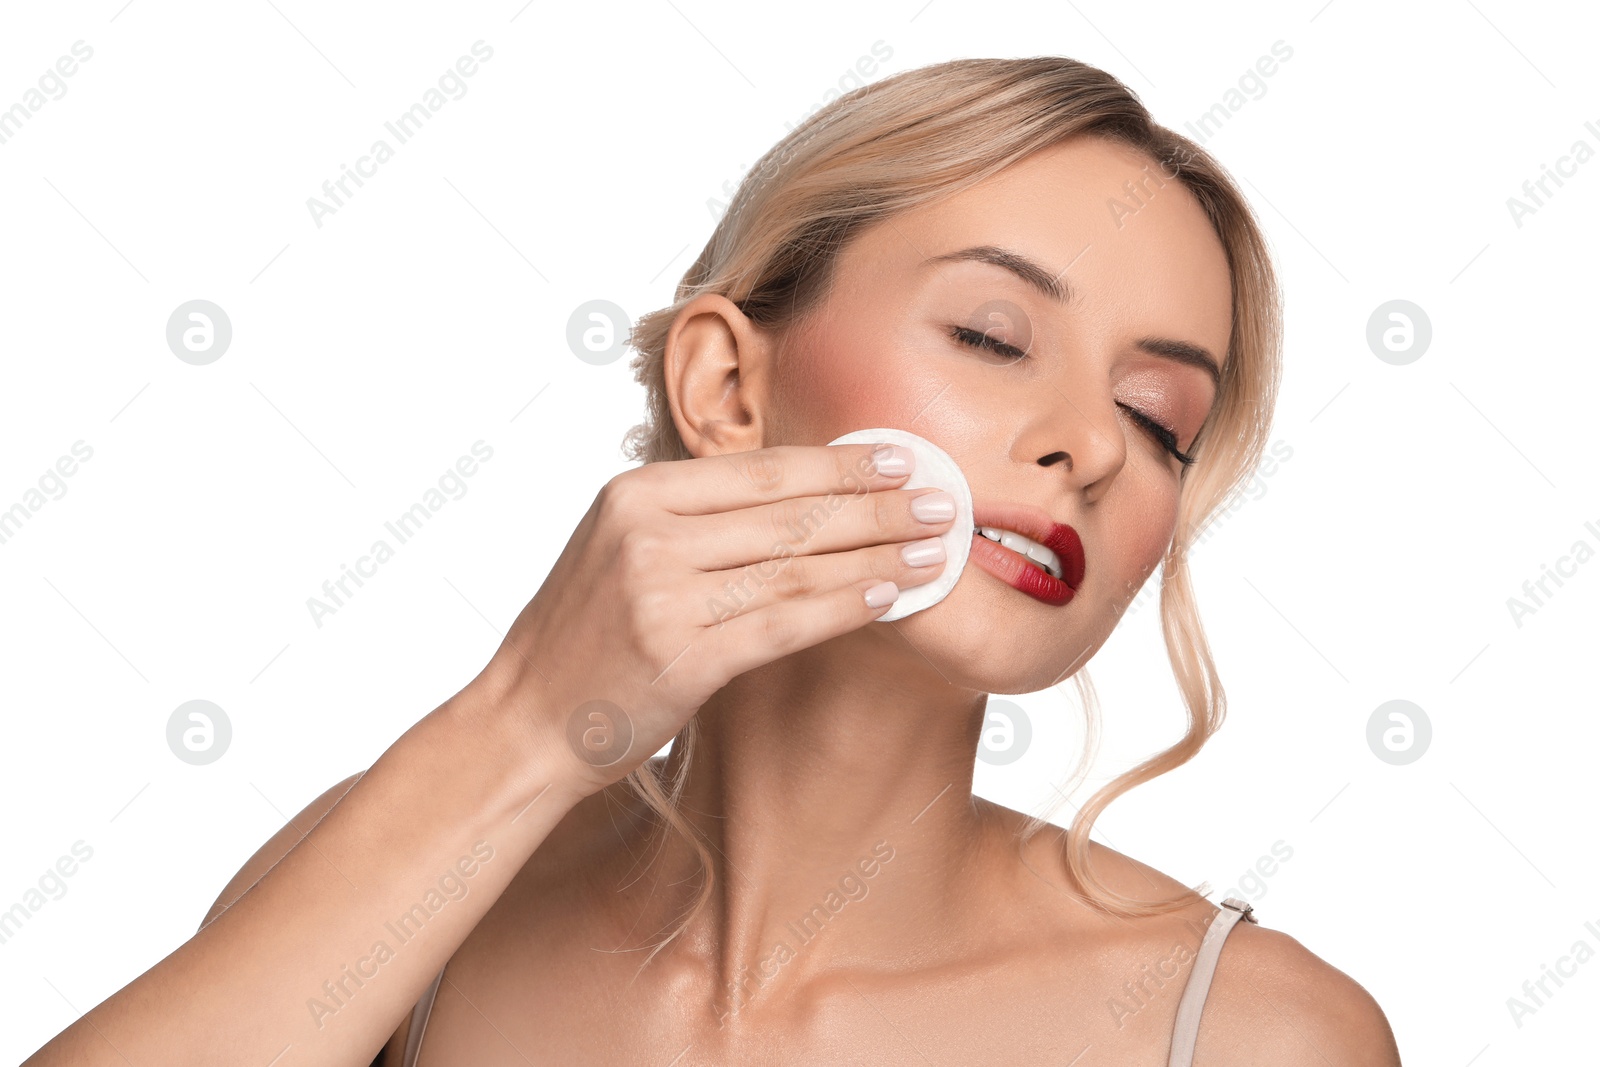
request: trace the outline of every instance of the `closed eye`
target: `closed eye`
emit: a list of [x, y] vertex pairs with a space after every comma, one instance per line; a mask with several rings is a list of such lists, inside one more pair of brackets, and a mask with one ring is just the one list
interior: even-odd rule
[[1132, 418], [1146, 429], [1148, 433], [1185, 467], [1197, 462], [1194, 457], [1177, 449], [1177, 439], [1174, 431], [1143, 412], [1128, 405], [1118, 402], [1118, 406], [1127, 412]]
[[951, 330], [952, 336], [962, 344], [989, 351], [1013, 361], [1020, 361], [1029, 357], [1025, 351], [1012, 345], [997, 341], [984, 332], [961, 326], [952, 326]]

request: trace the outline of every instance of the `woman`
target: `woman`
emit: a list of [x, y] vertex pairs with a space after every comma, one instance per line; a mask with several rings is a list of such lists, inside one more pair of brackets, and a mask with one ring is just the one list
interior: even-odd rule
[[[331, 788], [263, 846], [227, 886], [196, 936], [44, 1047], [29, 1063], [295, 1064], [622, 1063], [1398, 1064], [1385, 1016], [1364, 989], [1295, 942], [1088, 838], [1093, 818], [1119, 793], [1189, 760], [1221, 723], [1224, 705], [1184, 566], [1191, 537], [1258, 461], [1276, 393], [1279, 323], [1274, 277], [1261, 235], [1236, 187], [1200, 147], [1158, 126], [1118, 80], [1071, 59], [961, 60], [900, 74], [848, 94], [792, 132], [752, 170], [669, 307], [642, 319], [632, 335], [650, 419], [629, 436], [634, 468], [608, 482], [485, 670], [396, 741], [369, 770]], [[1166, 646], [1191, 718], [1187, 736], [1092, 797], [1068, 832], [970, 795], [987, 694], [1033, 692], [1078, 674], [1159, 562]], [[941, 491], [904, 490], [911, 454], [826, 442], [863, 427], [903, 427], [942, 446], [968, 477], [977, 525], [1013, 531], [1010, 548], [974, 531], [970, 564], [944, 601], [903, 619], [873, 626], [900, 591], [936, 578], [953, 512]]]

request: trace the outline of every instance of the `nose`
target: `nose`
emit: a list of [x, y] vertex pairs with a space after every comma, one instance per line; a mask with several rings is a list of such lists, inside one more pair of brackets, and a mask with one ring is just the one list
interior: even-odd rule
[[1037, 420], [1019, 444], [1032, 446], [1038, 465], [1055, 469], [1073, 489], [1096, 495], [1103, 493], [1112, 478], [1125, 465], [1127, 442], [1109, 394], [1104, 405], [1109, 413], [1106, 419], [1095, 419], [1083, 405], [1058, 388], [1043, 390], [1054, 403], [1045, 403], [1037, 410]]

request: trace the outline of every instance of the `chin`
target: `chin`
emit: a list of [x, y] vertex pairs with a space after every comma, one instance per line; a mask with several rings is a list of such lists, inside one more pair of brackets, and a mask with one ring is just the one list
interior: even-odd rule
[[[1089, 658], [1082, 654], [1083, 642], [1075, 628], [1049, 629], [1019, 621], [1016, 614], [992, 603], [973, 609], [953, 595], [938, 605], [893, 623], [915, 650], [907, 650], [917, 662], [933, 664], [942, 678], [953, 685], [998, 695], [1022, 694], [1041, 691], [1065, 679], [1062, 672], [1081, 670]], [[1069, 646], [1081, 662], [1062, 657]]]

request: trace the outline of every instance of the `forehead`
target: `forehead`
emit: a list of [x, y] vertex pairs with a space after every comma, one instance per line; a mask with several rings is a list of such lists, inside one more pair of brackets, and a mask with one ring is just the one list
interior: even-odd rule
[[1159, 331], [1204, 345], [1225, 359], [1232, 322], [1232, 288], [1225, 249], [1198, 201], [1183, 183], [1166, 175], [1158, 162], [1132, 148], [1099, 138], [1080, 137], [1037, 152], [976, 185], [933, 204], [908, 211], [865, 229], [844, 253], [839, 266], [842, 294], [883, 293], [886, 286], [910, 291], [948, 269], [1001, 272], [995, 267], [926, 263], [927, 258], [977, 245], [998, 246], [1032, 259], [1061, 281], [1072, 295], [1065, 311], [1130, 331]]

